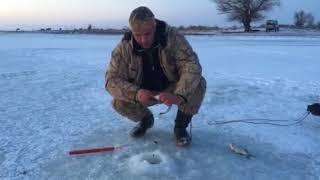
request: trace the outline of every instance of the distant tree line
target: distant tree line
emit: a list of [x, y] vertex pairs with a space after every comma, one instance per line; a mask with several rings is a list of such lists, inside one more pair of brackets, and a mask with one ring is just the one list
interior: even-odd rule
[[198, 26], [194, 25], [189, 25], [191, 26], [181, 26], [177, 27], [178, 30], [183, 31], [207, 31], [216, 30], [220, 30], [223, 29], [217, 26], [211, 26], [213, 27], [209, 26], [197, 25]]
[[[71, 29], [65, 29], [59, 28], [58, 30], [54, 30], [51, 28], [42, 28], [37, 32], [48, 33], [65, 34], [121, 34], [123, 33], [128, 29], [125, 27], [121, 29], [114, 29], [110, 28], [106, 29], [100, 28], [94, 28], [90, 23], [87, 28], [76, 28], [69, 30]], [[19, 30], [20, 32], [20, 29]]]

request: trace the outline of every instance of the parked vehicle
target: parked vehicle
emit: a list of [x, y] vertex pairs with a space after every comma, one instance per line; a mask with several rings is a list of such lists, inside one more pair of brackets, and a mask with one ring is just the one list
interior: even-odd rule
[[275, 32], [279, 31], [279, 25], [277, 20], [267, 20], [266, 23], [266, 32], [274, 31]]

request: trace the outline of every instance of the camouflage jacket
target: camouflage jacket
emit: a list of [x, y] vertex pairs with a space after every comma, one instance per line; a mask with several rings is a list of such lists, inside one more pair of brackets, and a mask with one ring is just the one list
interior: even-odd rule
[[[188, 101], [188, 100], [198, 85], [202, 77], [202, 69], [197, 56], [190, 45], [182, 34], [179, 33], [175, 28], [171, 27], [164, 22], [157, 20], [157, 29], [162, 28], [159, 52], [159, 60], [164, 73], [168, 79], [170, 84], [175, 84], [175, 88], [174, 93], [183, 97]], [[116, 47], [113, 51], [110, 63], [105, 76], [105, 89], [116, 99], [117, 99], [129, 102], [136, 103], [136, 95], [141, 85], [143, 68], [142, 62], [142, 57], [134, 53], [133, 44], [133, 36], [128, 38], [124, 38]]]

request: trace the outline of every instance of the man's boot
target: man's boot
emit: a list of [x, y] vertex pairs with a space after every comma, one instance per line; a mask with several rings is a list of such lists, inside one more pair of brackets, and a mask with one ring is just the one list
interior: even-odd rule
[[130, 134], [131, 136], [136, 138], [145, 135], [145, 134], [147, 130], [148, 129], [152, 127], [154, 123], [154, 118], [152, 114], [153, 113], [149, 113], [133, 128], [130, 132]]
[[175, 120], [175, 124], [174, 131], [176, 139], [176, 144], [179, 146], [186, 146], [190, 145], [191, 141], [191, 138], [186, 128], [187, 128], [189, 123], [191, 122], [192, 116], [193, 115], [188, 115], [184, 113], [179, 110], [178, 109], [177, 115]]

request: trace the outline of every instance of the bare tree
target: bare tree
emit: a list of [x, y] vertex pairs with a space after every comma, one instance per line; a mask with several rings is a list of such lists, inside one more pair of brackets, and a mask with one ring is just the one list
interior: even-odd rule
[[314, 28], [314, 23], [315, 19], [313, 15], [314, 14], [308, 13], [306, 17], [306, 26], [309, 28]]
[[306, 22], [306, 13], [302, 10], [299, 11], [294, 13], [294, 25], [299, 28], [303, 28]]
[[275, 6], [279, 6], [280, 4], [280, 0], [211, 0], [211, 1], [216, 3], [217, 5], [217, 10], [222, 14], [226, 14], [228, 18], [229, 21], [237, 21], [243, 24], [245, 28], [245, 32], [247, 32], [251, 31], [251, 24], [252, 22], [261, 20], [265, 18], [266, 17], [262, 14], [265, 12], [269, 11]]
[[310, 27], [314, 27], [314, 22], [315, 18], [314, 17], [311, 13], [307, 13], [302, 10], [299, 11], [294, 13], [294, 25], [299, 28]]

